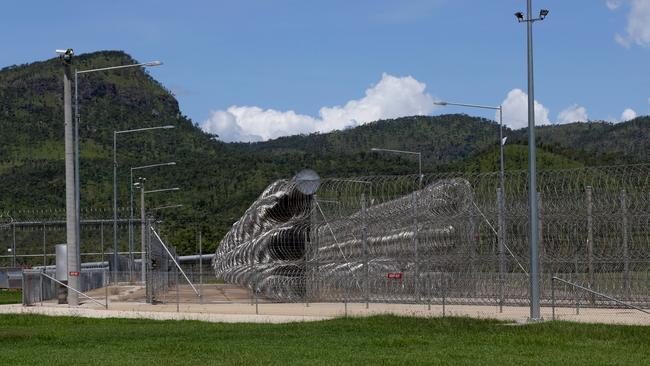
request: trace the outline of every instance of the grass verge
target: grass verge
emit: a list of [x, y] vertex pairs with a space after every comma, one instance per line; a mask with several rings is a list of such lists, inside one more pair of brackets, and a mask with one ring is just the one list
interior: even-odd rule
[[365, 318], [344, 318], [319, 322], [280, 324], [218, 324], [193, 321], [167, 321], [57, 317], [29, 315], [0, 315], [0, 365], [46, 364], [50, 365], [208, 365], [217, 364], [250, 365], [254, 364], [275, 365], [299, 364], [318, 365], [404, 365], [449, 364], [467, 365], [484, 364], [515, 365], [591, 365], [598, 364], [619, 365], [642, 364], [650, 358], [650, 327], [577, 324], [560, 322], [535, 324], [520, 326], [496, 321], [461, 318], [437, 318], [429, 319], [388, 316], [377, 316]]
[[19, 291], [14, 290], [0, 289], [0, 305], [22, 303], [22, 293]]

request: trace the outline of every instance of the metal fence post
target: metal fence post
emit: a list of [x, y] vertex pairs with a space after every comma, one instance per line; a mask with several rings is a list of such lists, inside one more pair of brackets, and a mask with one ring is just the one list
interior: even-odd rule
[[151, 225], [149, 220], [146, 216], [145, 197], [144, 179], [140, 179], [140, 189], [141, 193], [140, 202], [140, 209], [141, 249], [141, 278], [143, 285], [147, 286], [147, 278], [148, 264], [150, 259], [149, 257], [151, 252], [150, 241], [150, 227]]
[[620, 201], [621, 201], [622, 221], [623, 250], [624, 264], [624, 272], [623, 276], [624, 282], [624, 288], [626, 293], [629, 293], [629, 264], [628, 231], [628, 215], [627, 208], [626, 191], [624, 188], [621, 192], [621, 196]]
[[104, 236], [103, 221], [101, 221], [100, 224], [100, 239], [101, 259], [102, 267], [104, 268], [102, 281], [103, 279], [103, 286], [105, 290], [105, 308], [108, 309], [108, 287], [110, 279], [108, 279], [107, 268], [102, 266], [104, 266], [105, 255], [104, 248]]
[[[574, 271], [575, 281], [578, 281], [579, 277], [579, 251], [578, 244], [577, 240], [574, 246]], [[579, 309], [578, 305], [579, 301], [577, 292], [574, 287], [574, 298], [576, 305], [576, 315], [580, 314], [579, 313]], [[576, 238], [577, 236], [577, 228], [575, 228], [574, 231]]]
[[256, 275], [255, 278], [254, 294], [255, 300], [255, 309], [256, 315], [259, 315], [259, 304], [257, 290], [258, 289], [259, 275]]
[[[180, 292], [179, 281], [178, 270], [176, 266], [174, 266], [174, 275], [176, 287], [176, 304], [177, 312], [179, 312]], [[175, 248], [173, 253], [175, 257], [177, 257], [176, 252]]]
[[419, 237], [418, 216], [417, 197], [416, 192], [412, 192], [412, 202], [414, 233], [413, 232], [414, 250], [414, 275], [415, 279], [414, 284], [416, 296], [416, 302], [421, 302], [420, 289], [420, 279], [419, 256]]
[[200, 292], [199, 299], [201, 304], [203, 304], [203, 286], [202, 255], [202, 234], [200, 230], [198, 234], [199, 236], [199, 286]]
[[43, 225], [43, 264], [44, 270], [47, 265], [46, 252], [46, 227], [44, 222]]
[[21, 293], [21, 300], [22, 306], [27, 306], [27, 291], [30, 287], [28, 282], [27, 281], [28, 276], [26, 276], [26, 272], [22, 270], [21, 274], [23, 291]]
[[[310, 233], [313, 237], [311, 243], [312, 248], [310, 261], [312, 262], [311, 269], [312, 267], [312, 275], [310, 278], [312, 282], [311, 286], [312, 288], [312, 299], [316, 298], [316, 301], [320, 301], [321, 297], [321, 287], [319, 274], [319, 262], [318, 249], [320, 245], [320, 235], [318, 235], [316, 230], [312, 232], [317, 226], [318, 224], [314, 215], [310, 215], [311, 223]], [[318, 205], [317, 198], [315, 194], [312, 198], [312, 202], [314, 202], [314, 205]], [[312, 233], [316, 232], [316, 234]]]
[[[587, 185], [586, 189], [587, 211], [587, 239], [588, 261], [589, 282], [589, 286], [591, 289], [595, 288], [594, 266], [593, 251], [593, 210], [592, 187]], [[595, 302], [595, 298], [591, 293], [589, 297], [591, 303], [594, 304]]]
[[580, 313], [580, 301], [578, 293], [578, 288], [576, 287], [574, 287], [575, 298], [576, 302], [576, 315], [579, 315]]
[[366, 309], [370, 308], [369, 307], [369, 293], [370, 289], [369, 276], [369, 253], [367, 239], [367, 213], [366, 206], [365, 193], [361, 193], [361, 206], [362, 216], [361, 214], [362, 222], [361, 231], [363, 252], [364, 272], [364, 296], [366, 304]]
[[553, 275], [551, 275], [551, 291], [552, 309], [552, 320], [554, 321], [556, 317], [555, 314], [555, 287], [554, 282], [555, 284], [555, 279]]
[[502, 313], [505, 300], [505, 236], [504, 204], [503, 193], [500, 188], [497, 188], [498, 224], [498, 245], [499, 267], [499, 312]]
[[447, 316], [446, 315], [446, 282], [443, 276], [442, 281], [442, 303], [443, 317]]
[[12, 244], [12, 267], [16, 267], [16, 225], [14, 222], [12, 225], [12, 235], [13, 239]]
[[543, 234], [543, 223], [542, 206], [543, 204], [542, 199], [541, 192], [537, 192], [537, 196], [538, 222], [538, 268], [539, 277], [541, 281], [540, 287], [540, 293], [544, 288], [544, 258], [546, 253], [544, 245]]
[[477, 272], [476, 268], [477, 250], [479, 245], [478, 240], [479, 238], [476, 221], [476, 210], [478, 210], [478, 206], [476, 206], [475, 199], [473, 193], [471, 198], [473, 203], [474, 203], [475, 207], [470, 213], [469, 219], [468, 242], [470, 274], [471, 282], [472, 296], [476, 295], [478, 284]]
[[[41, 275], [39, 275], [40, 285], [40, 305], [43, 306], [44, 289], [43, 286], [43, 276]], [[44, 274], [45, 272], [45, 265], [42, 271]], [[24, 297], [24, 294], [23, 295]]]
[[309, 240], [309, 236], [308, 232], [302, 233], [305, 237], [304, 260], [305, 275], [302, 278], [303, 283], [302, 284], [302, 288], [304, 288], [304, 297], [305, 307], [309, 307], [309, 294], [310, 296], [309, 280], [308, 279], [310, 275], [309, 260], [309, 253], [311, 248], [311, 244]]
[[427, 276], [426, 279], [427, 295], [428, 309], [430, 312], [431, 308], [431, 280], [430, 276]]
[[[103, 278], [105, 290], [105, 308], [108, 309], [108, 297], [109, 293], [108, 290], [110, 279], [107, 277], [109, 277], [108, 270], [107, 268], [104, 268]], [[102, 251], [102, 258], [104, 253]]]
[[[149, 263], [151, 259], [152, 248], [151, 243], [151, 222], [149, 218], [145, 218], [142, 222], [144, 229], [142, 229], [142, 234], [144, 234], [142, 241], [143, 246], [142, 259], [142, 269], [144, 276], [144, 284], [146, 289], [147, 297], [147, 302], [153, 305], [154, 293], [154, 286], [155, 278], [152, 267], [151, 269]], [[162, 266], [163, 262], [158, 265]]]

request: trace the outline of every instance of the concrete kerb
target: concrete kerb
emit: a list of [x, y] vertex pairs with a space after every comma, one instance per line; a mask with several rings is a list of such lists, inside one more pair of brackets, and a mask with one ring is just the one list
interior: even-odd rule
[[[348, 303], [346, 312], [343, 303], [310, 303], [308, 307], [301, 303], [261, 303], [259, 307], [259, 316], [255, 314], [255, 307], [245, 303], [200, 304], [181, 303], [177, 313], [175, 303], [155, 305], [135, 302], [110, 302], [108, 310], [88, 303], [78, 307], [48, 303], [26, 307], [19, 304], [0, 306], [0, 314], [38, 314], [52, 316], [74, 316], [94, 318], [115, 318], [169, 320], [195, 320], [209, 322], [240, 323], [283, 323], [325, 320], [347, 316], [357, 317], [387, 314], [421, 317], [443, 317], [442, 305], [432, 305], [429, 311], [426, 305], [371, 303], [369, 309], [365, 309], [365, 303]], [[632, 310], [620, 309], [600, 309], [582, 308], [579, 316], [575, 314], [575, 310], [571, 308], [556, 308], [556, 320], [589, 323], [640, 325], [650, 326], [650, 317]], [[508, 321], [526, 325], [529, 314], [529, 307], [504, 307], [504, 313], [499, 313], [497, 306], [447, 305], [444, 315]], [[545, 320], [551, 320], [551, 308], [542, 308], [542, 315]]]
[[285, 323], [309, 321], [316, 321], [330, 319], [330, 317], [279, 315], [223, 314], [187, 312], [147, 311], [111, 310], [87, 308], [83, 307], [53, 306], [34, 306], [24, 307], [21, 305], [2, 305], [0, 308], [0, 314], [34, 314], [50, 316], [65, 316], [95, 318], [113, 318], [136, 319], [169, 320], [191, 320], [220, 323]]

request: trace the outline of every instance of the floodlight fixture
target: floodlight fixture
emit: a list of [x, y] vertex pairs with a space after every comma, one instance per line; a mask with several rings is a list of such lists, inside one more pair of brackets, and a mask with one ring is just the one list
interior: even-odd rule
[[545, 19], [546, 15], [547, 17], [549, 13], [549, 10], [547, 9], [541, 9], [539, 15], [541, 20]]
[[[515, 18], [516, 16], [518, 22], [525, 22], [534, 23], [534, 22], [543, 20], [547, 17], [549, 13], [549, 9], [541, 9], [539, 13], [539, 17], [535, 18], [530, 17], [526, 18], [523, 12], [516, 12], [515, 14]], [[530, 14], [530, 10], [529, 13], [527, 14]]]
[[55, 51], [64, 62], [69, 64], [71, 61], [74, 54], [74, 52], [72, 48], [67, 48], [69, 49], [56, 49]]

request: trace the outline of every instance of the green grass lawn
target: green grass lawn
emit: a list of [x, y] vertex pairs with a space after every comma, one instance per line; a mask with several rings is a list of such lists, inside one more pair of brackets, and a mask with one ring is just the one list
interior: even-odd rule
[[428, 319], [387, 316], [364, 318], [346, 318], [317, 322], [285, 324], [217, 324], [192, 321], [165, 321], [50, 317], [30, 315], [0, 315], [0, 365], [155, 365], [217, 365], [226, 364], [249, 365], [259, 364], [268, 365], [391, 365], [448, 364], [474, 365], [480, 364], [517, 365], [642, 365], [650, 361], [650, 327], [591, 325], [558, 322], [529, 325], [514, 325], [496, 321], [461, 318], [440, 318]]
[[7, 304], [23, 303], [22, 302], [22, 293], [19, 291], [12, 290], [0, 289], [0, 305]]

